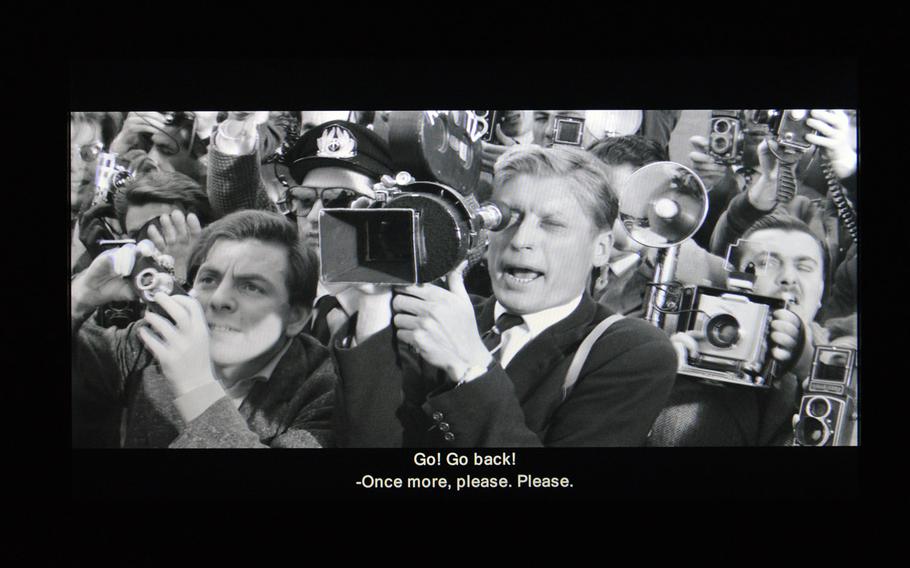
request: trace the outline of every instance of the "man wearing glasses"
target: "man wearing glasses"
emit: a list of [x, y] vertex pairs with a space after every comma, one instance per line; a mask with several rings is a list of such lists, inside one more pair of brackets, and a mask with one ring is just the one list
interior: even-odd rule
[[[386, 142], [370, 129], [355, 123], [339, 120], [329, 121], [307, 131], [289, 152], [291, 176], [295, 182], [288, 186], [285, 197], [276, 204], [269, 197], [260, 174], [260, 160], [257, 154], [257, 131], [243, 113], [232, 113], [215, 131], [210, 152], [208, 190], [209, 198], [216, 214], [222, 215], [241, 209], [259, 209], [279, 211], [279, 204], [286, 207], [285, 213], [296, 222], [300, 236], [308, 246], [318, 253], [319, 249], [318, 219], [321, 209], [351, 207], [360, 198], [374, 198], [372, 187], [384, 175], [393, 173], [391, 154]], [[347, 286], [331, 287], [320, 282], [312, 317], [307, 331], [323, 343], [353, 315], [353, 303], [349, 300]]]

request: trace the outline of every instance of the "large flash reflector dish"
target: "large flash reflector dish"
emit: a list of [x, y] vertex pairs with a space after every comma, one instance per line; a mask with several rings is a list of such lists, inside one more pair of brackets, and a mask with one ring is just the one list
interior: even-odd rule
[[619, 210], [620, 219], [626, 231], [633, 240], [647, 247], [666, 248], [676, 245], [691, 237], [699, 229], [707, 214], [708, 206], [707, 191], [701, 180], [691, 169], [674, 162], [656, 162], [642, 167], [634, 172], [620, 189]]

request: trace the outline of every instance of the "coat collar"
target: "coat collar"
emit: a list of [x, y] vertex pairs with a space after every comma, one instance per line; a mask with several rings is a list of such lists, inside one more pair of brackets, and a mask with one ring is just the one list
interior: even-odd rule
[[286, 417], [288, 405], [302, 384], [328, 356], [328, 350], [312, 337], [302, 333], [293, 339], [290, 346], [275, 367], [271, 377], [267, 382], [257, 382], [252, 388], [239, 408], [240, 413], [255, 432], [264, 440], [276, 435]]

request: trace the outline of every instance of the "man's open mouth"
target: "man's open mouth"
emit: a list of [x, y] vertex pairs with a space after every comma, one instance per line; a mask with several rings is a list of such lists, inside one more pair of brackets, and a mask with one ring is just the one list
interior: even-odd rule
[[521, 284], [528, 284], [543, 276], [544, 273], [529, 267], [518, 265], [513, 265], [507, 264], [503, 266], [503, 278], [510, 282]]
[[236, 333], [240, 331], [228, 326], [217, 324], [209, 324], [210, 331], [214, 332], [227, 333], [227, 332]]
[[788, 291], [781, 294], [781, 298], [788, 302], [792, 305], [799, 305], [799, 296], [793, 292]]

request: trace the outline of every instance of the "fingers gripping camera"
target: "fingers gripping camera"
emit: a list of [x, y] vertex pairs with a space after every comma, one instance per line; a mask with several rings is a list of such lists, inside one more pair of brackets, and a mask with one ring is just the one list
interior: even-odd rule
[[161, 308], [154, 299], [155, 294], [162, 293], [169, 295], [187, 295], [186, 291], [178, 282], [174, 274], [174, 259], [169, 255], [161, 253], [150, 240], [142, 240], [136, 246], [141, 254], [136, 260], [129, 277], [130, 284], [143, 304], [152, 311], [171, 320], [170, 316]]

